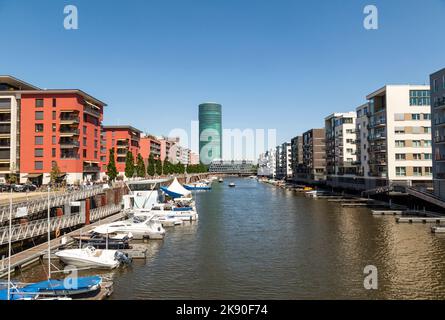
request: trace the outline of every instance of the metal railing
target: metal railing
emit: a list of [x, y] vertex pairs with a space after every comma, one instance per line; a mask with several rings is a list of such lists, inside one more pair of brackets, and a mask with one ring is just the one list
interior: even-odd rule
[[[93, 186], [93, 187], [84, 189], [79, 191], [59, 193], [50, 195], [50, 207], [62, 206], [63, 205], [70, 202], [91, 197], [100, 194], [104, 192], [103, 186]], [[44, 211], [48, 208], [48, 198], [46, 194], [43, 194], [40, 196], [32, 199], [28, 201], [23, 201], [14, 203], [12, 207], [12, 214], [14, 219], [18, 208], [26, 207], [27, 209], [28, 216]], [[9, 204], [5, 204], [0, 206], [0, 223], [6, 222], [9, 218], [9, 210], [10, 212]]]
[[[22, 224], [12, 226], [11, 241], [14, 242], [25, 240], [46, 234], [48, 231], [48, 219], [41, 219]], [[77, 213], [79, 214], [66, 215], [58, 217], [54, 217], [50, 219], [50, 228], [51, 232], [55, 232], [57, 230], [61, 230], [77, 226], [85, 223], [85, 213]], [[121, 206], [113, 204], [106, 206], [90, 210], [90, 221], [93, 222], [107, 217], [121, 211]], [[9, 226], [7, 227], [0, 228], [0, 245], [8, 244], [9, 240]]]

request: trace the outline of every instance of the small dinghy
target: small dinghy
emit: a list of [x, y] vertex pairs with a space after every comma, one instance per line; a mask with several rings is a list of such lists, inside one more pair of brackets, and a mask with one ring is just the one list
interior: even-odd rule
[[236, 186], [235, 183], [230, 183], [229, 186], [230, 187], [232, 188]]
[[126, 255], [121, 252], [114, 250], [105, 250], [97, 249], [91, 246], [81, 249], [70, 249], [59, 251], [55, 255], [67, 265], [71, 265], [82, 268], [96, 268], [113, 269], [118, 267], [122, 263], [130, 264], [130, 261]]
[[[36, 300], [43, 299], [47, 300], [52, 299], [67, 299], [63, 297], [70, 297], [90, 294], [99, 290], [102, 283], [102, 278], [98, 276], [94, 276], [90, 277], [78, 277], [75, 284], [69, 281], [63, 280], [56, 280], [52, 279], [24, 286], [19, 288], [15, 286], [10, 289], [9, 296], [10, 300]], [[8, 300], [8, 290], [6, 289], [0, 291], [0, 300]]]

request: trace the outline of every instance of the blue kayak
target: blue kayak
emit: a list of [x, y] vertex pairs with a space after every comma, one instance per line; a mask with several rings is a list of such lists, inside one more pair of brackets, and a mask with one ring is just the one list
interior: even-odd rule
[[[77, 283], [73, 283], [73, 281], [68, 281], [65, 284], [65, 280], [48, 280], [28, 285], [21, 288], [12, 288], [10, 292], [10, 300], [34, 299], [39, 294], [44, 297], [69, 296], [83, 294], [98, 290], [102, 281], [101, 277], [97, 276], [90, 277], [81, 277], [77, 278]], [[7, 289], [0, 290], [0, 300], [7, 300], [8, 294]]]

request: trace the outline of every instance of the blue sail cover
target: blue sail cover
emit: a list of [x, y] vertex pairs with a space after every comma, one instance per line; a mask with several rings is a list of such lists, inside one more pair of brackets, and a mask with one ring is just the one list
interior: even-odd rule
[[[45, 293], [45, 297], [52, 296], [66, 296], [85, 293], [98, 289], [102, 281], [101, 277], [97, 276], [93, 276], [91, 277], [81, 277], [77, 278], [77, 284], [75, 287], [67, 286], [66, 285], [64, 280], [48, 280], [28, 285], [21, 288], [11, 288], [10, 293], [10, 300], [34, 299], [36, 295]], [[0, 300], [8, 300], [8, 294], [7, 289], [0, 290]]]
[[172, 198], [181, 198], [183, 195], [169, 190], [167, 187], [161, 187], [160, 189], [164, 192], [169, 196]]

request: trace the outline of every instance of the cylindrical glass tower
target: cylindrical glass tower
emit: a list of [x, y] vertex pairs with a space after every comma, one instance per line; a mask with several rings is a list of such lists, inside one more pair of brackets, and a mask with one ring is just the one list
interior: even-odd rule
[[215, 159], [222, 159], [222, 105], [215, 103], [204, 103], [199, 105], [199, 143], [200, 161], [204, 164], [210, 164], [211, 161]]

